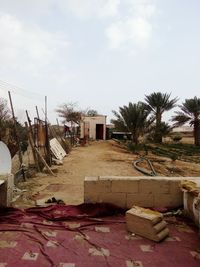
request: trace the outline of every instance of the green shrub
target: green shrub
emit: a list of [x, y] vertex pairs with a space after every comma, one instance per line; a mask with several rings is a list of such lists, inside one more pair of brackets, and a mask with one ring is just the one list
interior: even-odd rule
[[176, 135], [172, 137], [172, 139], [174, 142], [178, 142], [182, 140], [182, 136], [180, 135]]

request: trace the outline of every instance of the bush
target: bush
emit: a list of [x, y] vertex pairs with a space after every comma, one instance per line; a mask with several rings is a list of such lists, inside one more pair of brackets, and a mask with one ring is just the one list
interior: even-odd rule
[[178, 142], [181, 141], [182, 137], [181, 135], [176, 135], [172, 137], [172, 139], [174, 142]]
[[147, 146], [144, 144], [140, 144], [136, 145], [132, 142], [128, 142], [127, 146], [128, 150], [132, 152], [133, 153], [139, 154], [137, 153], [142, 152], [146, 155], [148, 154], [148, 146]]

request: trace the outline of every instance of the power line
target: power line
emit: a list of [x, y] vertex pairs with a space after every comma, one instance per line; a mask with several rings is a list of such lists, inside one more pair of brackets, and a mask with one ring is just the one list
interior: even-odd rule
[[12, 93], [20, 95], [27, 98], [31, 99], [33, 98], [38, 99], [43, 101], [43, 98], [46, 96], [35, 92], [28, 91], [22, 88], [17, 86], [4, 81], [0, 80], [0, 89], [1, 89], [6, 92], [11, 91]]

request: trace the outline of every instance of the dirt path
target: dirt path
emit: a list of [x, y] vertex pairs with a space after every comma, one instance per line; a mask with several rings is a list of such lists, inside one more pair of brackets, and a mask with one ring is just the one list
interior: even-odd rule
[[[134, 169], [132, 165], [132, 161], [139, 157], [128, 152], [115, 142], [111, 140], [107, 141], [100, 141], [92, 142], [87, 146], [74, 148], [69, 155], [64, 160], [63, 165], [57, 167], [57, 176], [55, 177], [42, 173], [37, 175], [37, 177], [28, 179], [26, 182], [22, 182], [17, 186], [28, 191], [22, 193], [18, 199], [12, 205], [16, 207], [28, 207], [38, 205], [45, 205], [45, 201], [54, 197], [62, 200], [67, 204], [78, 204], [83, 202], [83, 181], [86, 176], [142, 176], [142, 174]], [[177, 160], [174, 162], [168, 158], [159, 157], [154, 155], [148, 154], [148, 157], [152, 162], [156, 171], [158, 176], [199, 176], [200, 172], [200, 165], [198, 164], [190, 163]], [[144, 163], [140, 165], [145, 168], [146, 167]]]
[[57, 177], [50, 176], [45, 174], [41, 174], [34, 178], [30, 178], [27, 182], [23, 182], [19, 184], [19, 188], [27, 190], [12, 205], [16, 207], [25, 207], [34, 206], [37, 204], [43, 205], [47, 199], [54, 197], [57, 199], [61, 199], [67, 204], [78, 204], [83, 202], [83, 181], [86, 176], [120, 176], [118, 175], [127, 176], [135, 176], [142, 175], [132, 168], [132, 161], [135, 157], [134, 156], [118, 146], [114, 141], [98, 141], [92, 142], [87, 146], [83, 147], [77, 147], [73, 149], [69, 156], [64, 159], [64, 165], [56, 167], [58, 170]]

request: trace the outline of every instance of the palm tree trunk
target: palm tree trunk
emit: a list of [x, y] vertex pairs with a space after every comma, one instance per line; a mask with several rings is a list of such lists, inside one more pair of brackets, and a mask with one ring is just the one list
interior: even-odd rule
[[156, 123], [155, 136], [154, 141], [157, 143], [162, 143], [162, 135], [160, 130], [161, 126], [161, 112], [159, 111], [157, 111], [156, 118]]
[[195, 146], [200, 146], [200, 121], [198, 121], [194, 123], [194, 140]]
[[132, 132], [133, 141], [135, 145], [138, 145], [138, 138], [139, 138], [137, 133], [135, 132], [136, 131]]

